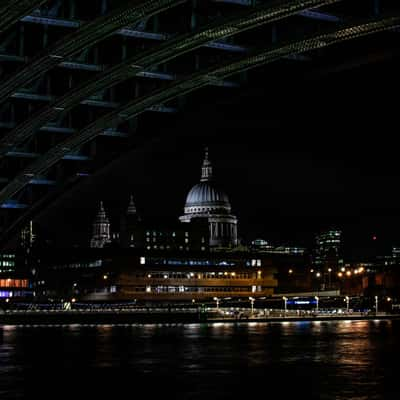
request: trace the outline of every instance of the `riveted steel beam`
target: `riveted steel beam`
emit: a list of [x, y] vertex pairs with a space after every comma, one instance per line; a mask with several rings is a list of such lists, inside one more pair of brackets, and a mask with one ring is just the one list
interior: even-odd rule
[[93, 45], [111, 35], [123, 27], [131, 25], [143, 19], [185, 2], [187, 0], [127, 0], [127, 3], [122, 7], [85, 24], [81, 28], [65, 37], [45, 50], [30, 61], [29, 65], [7, 79], [0, 86], [0, 103], [3, 102], [19, 88], [25, 86], [34, 80], [63, 61], [67, 61], [72, 56], [83, 49]]
[[7, 209], [25, 209], [29, 207], [27, 206], [29, 205], [20, 203], [14, 200], [7, 200], [9, 201], [4, 201], [0, 203], [0, 208]]
[[75, 28], [79, 28], [83, 22], [74, 20], [69, 20], [58, 18], [50, 17], [46, 17], [34, 15], [28, 15], [21, 19], [22, 22], [27, 22], [40, 24], [47, 25], [63, 27]]
[[[325, 21], [336, 22], [340, 22], [341, 18], [331, 14], [325, 12], [313, 11], [304, 11], [299, 13], [299, 15], [300, 15], [307, 18]], [[254, 0], [213, 0], [216, 2], [229, 3], [234, 4], [238, 4], [244, 6], [253, 6], [254, 2]]]
[[6, 30], [19, 20], [46, 2], [48, 0], [5, 0], [0, 2], [0, 34]]
[[20, 143], [27, 139], [42, 126], [69, 110], [84, 99], [111, 86], [144, 72], [145, 70], [175, 58], [216, 40], [255, 28], [262, 25], [289, 17], [298, 13], [303, 10], [340, 2], [342, 0], [281, 0], [272, 4], [265, 4], [246, 11], [240, 14], [221, 21], [217, 21], [198, 30], [190, 33], [181, 35], [141, 54], [130, 58], [122, 63], [97, 75], [85, 83], [73, 89], [53, 103], [40, 111], [30, 119], [22, 123], [3, 137], [0, 142], [0, 156], [6, 151], [15, 147]]

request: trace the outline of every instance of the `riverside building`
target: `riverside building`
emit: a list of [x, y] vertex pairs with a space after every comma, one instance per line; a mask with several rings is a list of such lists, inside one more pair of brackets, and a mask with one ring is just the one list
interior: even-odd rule
[[166, 226], [151, 224], [141, 219], [131, 198], [119, 230], [114, 233], [105, 208], [102, 204], [93, 224], [90, 248], [70, 251], [61, 257], [58, 251], [52, 259], [50, 253], [42, 260], [44, 277], [38, 280], [47, 284], [41, 293], [46, 297], [60, 297], [91, 301], [195, 301], [212, 300], [216, 298], [243, 298], [272, 296], [277, 285], [276, 275], [277, 268], [271, 255], [258, 255], [254, 252], [240, 252], [237, 246], [237, 218], [232, 213], [229, 198], [214, 179], [212, 166], [206, 149], [205, 157], [202, 165], [200, 181], [190, 189], [186, 198], [183, 214], [176, 223]]

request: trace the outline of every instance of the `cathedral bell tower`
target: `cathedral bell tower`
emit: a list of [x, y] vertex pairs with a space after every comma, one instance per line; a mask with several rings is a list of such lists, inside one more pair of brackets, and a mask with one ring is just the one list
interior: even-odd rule
[[142, 230], [139, 217], [137, 211], [132, 194], [127, 208], [121, 218], [121, 246], [125, 248], [128, 247], [134, 247], [136, 248], [142, 246]]

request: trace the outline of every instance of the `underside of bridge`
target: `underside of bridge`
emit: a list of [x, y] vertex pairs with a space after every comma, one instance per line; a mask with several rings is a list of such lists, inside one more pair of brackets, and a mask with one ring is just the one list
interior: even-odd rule
[[216, 102], [262, 86], [264, 76], [269, 76], [269, 91], [279, 90], [280, 83], [287, 75], [292, 80], [310, 76], [331, 73], [346, 67], [337, 64], [336, 59], [347, 60], [347, 67], [391, 57], [397, 52], [400, 26], [400, 3], [396, 0], [113, 0], [39, 0], [11, 1], [3, 0], [0, 4], [0, 243], [2, 247], [13, 246], [13, 239], [27, 222], [34, 219], [62, 195], [89, 179], [112, 162], [162, 134], [163, 127], [184, 113], [188, 106]]

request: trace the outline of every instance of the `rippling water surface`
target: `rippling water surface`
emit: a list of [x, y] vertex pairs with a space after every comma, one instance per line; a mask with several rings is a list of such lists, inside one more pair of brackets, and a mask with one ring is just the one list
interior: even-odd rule
[[314, 322], [165, 325], [101, 326], [26, 327], [0, 326], [0, 400], [13, 399], [56, 399], [61, 398], [112, 399], [129, 398], [148, 399], [159, 398], [188, 399], [256, 399], [260, 398], [355, 399], [400, 399], [400, 321], [344, 321]]

